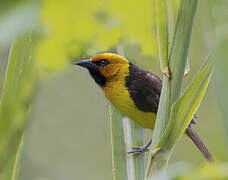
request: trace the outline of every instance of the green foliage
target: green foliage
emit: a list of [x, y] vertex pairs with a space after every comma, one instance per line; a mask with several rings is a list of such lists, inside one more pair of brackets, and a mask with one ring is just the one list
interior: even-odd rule
[[[147, 54], [150, 54], [156, 57], [157, 57], [157, 49], [156, 26], [156, 19], [151, 17], [155, 17], [155, 10], [154, 12], [155, 5], [153, 1], [148, 0], [144, 0], [140, 2], [140, 8], [138, 2], [129, 0], [125, 1], [117, 0], [111, 0], [107, 5], [106, 11], [110, 13], [112, 17], [116, 19], [119, 24], [120, 25], [116, 27], [120, 30], [121, 35], [121, 39], [134, 42], [138, 42], [142, 48], [143, 52]], [[137, 21], [137, 26], [136, 24]]]
[[113, 176], [114, 180], [127, 180], [128, 178], [127, 170], [126, 153], [125, 147], [123, 125], [122, 121], [122, 117], [120, 113], [112, 106], [111, 105], [109, 109], [110, 115], [110, 125], [111, 133], [112, 153], [112, 158], [113, 172]]
[[17, 148], [15, 145], [15, 152], [10, 155], [9, 159], [5, 165], [1, 174], [0, 175], [0, 179], [3, 180], [16, 180], [18, 177], [19, 172], [20, 168], [20, 163], [21, 155], [23, 150], [24, 140], [24, 135], [22, 135], [21, 138], [20, 143], [19, 143]]
[[[0, 173], [2, 173], [6, 166], [13, 168], [10, 162], [17, 152], [27, 122], [26, 123], [28, 113], [31, 103], [34, 92], [34, 88], [36, 77], [35, 63], [33, 57], [33, 52], [36, 42], [36, 35], [33, 33], [28, 33], [19, 38], [14, 42], [10, 53], [8, 65], [7, 72], [2, 93], [0, 108]], [[7, 168], [7, 172], [11, 172], [11, 170]]]
[[[123, 126], [124, 135], [125, 143], [126, 148], [125, 149], [126, 153], [128, 151], [132, 151], [131, 147], [142, 147], [144, 144], [145, 134], [145, 130], [135, 122], [127, 118], [123, 118], [122, 120]], [[138, 155], [132, 155], [128, 154], [126, 157], [127, 169], [128, 174], [128, 178], [138, 180], [144, 179], [145, 169], [145, 153]], [[120, 46], [118, 46], [117, 49], [118, 54], [119, 54], [124, 57], [126, 57], [123, 48]], [[115, 131], [119, 131], [121, 129], [115, 129]]]
[[164, 167], [164, 162], [159, 162], [162, 160], [160, 159], [165, 159], [166, 164], [167, 162], [167, 156], [169, 156], [172, 149], [174, 145], [184, 132], [197, 110], [205, 94], [212, 75], [212, 68], [211, 61], [208, 60], [204, 65], [199, 73], [193, 82], [190, 86], [183, 94], [174, 104], [172, 107], [171, 112], [170, 119], [166, 129], [160, 140], [160, 142], [152, 149], [156, 149], [159, 151], [157, 152], [152, 151], [151, 154], [152, 152], [155, 157], [157, 161], [157, 162], [153, 159], [152, 158], [152, 162], [161, 163], [157, 166], [160, 166], [160, 168]]
[[168, 99], [169, 101], [170, 88], [168, 87], [170, 87], [168, 78], [165, 76], [164, 75], [163, 82], [163, 86], [161, 94], [159, 106], [156, 119], [160, 121], [156, 121], [153, 136], [152, 146], [151, 149], [155, 148], [164, 132], [167, 126], [169, 115], [169, 113], [170, 109]]
[[7, 10], [12, 9], [15, 7], [16, 7], [20, 4], [24, 3], [25, 2], [29, 0], [16, 0], [18, 1], [12, 0], [3, 0], [1, 1], [0, 12], [0, 16], [6, 12]]
[[[126, 129], [127, 127], [127, 131], [125, 128], [125, 141], [127, 142], [126, 145], [128, 146], [125, 151], [132, 151], [131, 147], [141, 147], [144, 145], [145, 131], [142, 127], [135, 122], [130, 119], [126, 118], [123, 119], [125, 126]], [[145, 171], [145, 153], [137, 155], [132, 155], [128, 154], [127, 156], [128, 170], [128, 177], [131, 179], [140, 180], [144, 179]]]
[[228, 179], [228, 164], [226, 163], [216, 163], [214, 164], [204, 164], [202, 165], [198, 168], [188, 169], [186, 173], [182, 174], [181, 173], [178, 169], [174, 168], [172, 172], [176, 172], [176, 175], [171, 179], [176, 180], [193, 180], [191, 179], [198, 180], [224, 180]]
[[117, 110], [112, 106], [110, 106], [110, 118], [111, 130], [112, 150], [112, 154], [113, 174], [114, 180], [125, 180], [130, 179], [141, 180], [144, 178], [145, 168], [145, 155], [143, 154], [134, 156], [127, 154], [127, 151], [132, 147], [140, 147], [143, 145], [144, 139], [144, 131], [142, 127], [141, 127], [136, 123], [128, 119], [123, 117], [118, 110]]
[[156, 5], [155, 12], [156, 10], [157, 28], [157, 36], [158, 40], [157, 41], [158, 51], [160, 62], [161, 70], [168, 78], [169, 74], [169, 70], [168, 51], [168, 26], [167, 7], [167, 1], [165, 0], [155, 0]]
[[[138, 1], [122, 1], [118, 0], [102, 1], [95, 0], [81, 1], [68, 0], [64, 1], [58, 1], [43, 0], [40, 17], [44, 35], [36, 47], [38, 37], [33, 33], [28, 33], [15, 40], [11, 51], [0, 107], [0, 179], [17, 179], [20, 158], [23, 142], [23, 136], [30, 108], [32, 103], [37, 74], [42, 76], [44, 72], [55, 72], [67, 66], [70, 58], [92, 55], [100, 51], [104, 51], [118, 44], [139, 44], [143, 53], [157, 58], [159, 52], [162, 71], [167, 74], [169, 67], [171, 71], [173, 80], [163, 77], [163, 86], [155, 128], [153, 143], [149, 156], [148, 167], [153, 161], [153, 167], [163, 168], [168, 160], [173, 146], [183, 133], [202, 100], [211, 76], [211, 62], [207, 62], [186, 92], [179, 98], [181, 92], [184, 69], [186, 68], [193, 21], [197, 4], [197, 1], [182, 0], [179, 17], [177, 22], [177, 14], [180, 4], [179, 0], [167, 1], [168, 9], [166, 5], [166, 0], [162, 1], [154, 0], [155, 1], [146, 0], [140, 1], [140, 7]], [[127, 135], [128, 139], [124, 139], [124, 128], [121, 114], [111, 107], [111, 120], [113, 159], [114, 179], [128, 179], [132, 177], [136, 180], [144, 178], [144, 155], [136, 156], [128, 156], [126, 146], [141, 146], [144, 138], [144, 130], [133, 122], [127, 122], [131, 129], [131, 133]], [[11, 0], [2, 2], [1, 7], [1, 14], [0, 31], [0, 44], [4, 44], [17, 35], [35, 27], [39, 32], [40, 28], [37, 24], [37, 15], [40, 9], [38, 3], [22, 0], [15, 2]], [[227, 42], [224, 42], [218, 49], [216, 65], [218, 87], [218, 92], [225, 119], [225, 123], [227, 128], [227, 113], [226, 109], [228, 100], [224, 100], [227, 96], [226, 71], [226, 52]], [[217, 164], [213, 166], [205, 165], [195, 171], [176, 177], [176, 179], [227, 179], [227, 164]], [[5, 17], [7, 7], [17, 10]], [[126, 144], [127, 140], [132, 140], [130, 144]], [[171, 50], [167, 45], [172, 44]], [[163, 153], [159, 149], [166, 149]], [[152, 160], [156, 156], [156, 163]], [[22, 6], [16, 7], [23, 2]]]
[[172, 104], [177, 100], [181, 93], [182, 84], [184, 76], [184, 74], [187, 63], [188, 54], [190, 45], [193, 26], [196, 12], [198, 4], [198, 0], [189, 1], [187, 0], [182, 0], [181, 3], [175, 30], [174, 38], [173, 40], [169, 59], [170, 63], [171, 79], [172, 77], [171, 86], [171, 104]]
[[156, 22], [154, 21], [154, 11], [150, 10], [154, 7], [150, 0], [143, 0], [140, 4], [140, 8], [138, 8], [138, 1], [127, 1], [113, 0], [106, 2], [101, 2], [97, 0], [79, 1], [70, 0], [62, 1], [56, 1], [44, 0], [41, 9], [41, 21], [46, 31], [47, 31], [46, 36], [41, 42], [38, 47], [37, 56], [41, 66], [50, 70], [61, 69], [67, 65], [66, 59], [68, 59], [81, 56], [83, 54], [93, 55], [100, 51], [104, 52], [112, 46], [117, 45], [120, 41], [125, 42], [138, 43], [141, 45], [143, 52], [157, 57], [156, 34]]
[[212, 73], [212, 68], [211, 61], [208, 60], [204, 65], [199, 73], [193, 82], [190, 86], [183, 94], [173, 105], [171, 111], [171, 113], [169, 123], [165, 132], [164, 133], [158, 146], [168, 150], [169, 151], [171, 150], [173, 146], [183, 133], [192, 119], [198, 108], [206, 92]]
[[[174, 144], [177, 140], [183, 133], [186, 128], [190, 122], [200, 103], [204, 94], [210, 78], [207, 79], [212, 69], [208, 69], [209, 74], [199, 74], [198, 78], [183, 95], [178, 101], [176, 100], [180, 97], [183, 79], [186, 66], [192, 31], [194, 19], [198, 4], [198, 0], [190, 1], [186, 0], [182, 0], [180, 7], [171, 49], [169, 59], [169, 65], [170, 75], [168, 80], [165, 76], [163, 83], [164, 90], [162, 91], [161, 98], [158, 111], [153, 138], [155, 142], [151, 146], [147, 164], [146, 177], [148, 179], [152, 179], [154, 173], [162, 169], [167, 167], [168, 161], [172, 151]], [[163, 11], [166, 11], [166, 7], [163, 5]], [[160, 61], [164, 61], [164, 59], [160, 59]], [[158, 39], [162, 42], [164, 40]], [[186, 103], [189, 105], [182, 105]], [[165, 109], [163, 114], [163, 109]], [[166, 125], [168, 121], [168, 125]]]

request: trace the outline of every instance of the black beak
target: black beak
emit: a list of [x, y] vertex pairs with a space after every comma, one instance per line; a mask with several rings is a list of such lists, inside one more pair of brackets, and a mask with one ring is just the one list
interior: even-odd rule
[[90, 60], [84, 60], [80, 61], [74, 64], [77, 65], [87, 68], [87, 69], [92, 70], [98, 71], [99, 69], [99, 67], [94, 63]]

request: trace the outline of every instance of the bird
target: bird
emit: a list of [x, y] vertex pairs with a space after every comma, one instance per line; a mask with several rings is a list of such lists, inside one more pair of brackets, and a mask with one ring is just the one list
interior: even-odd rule
[[[79, 61], [74, 64], [88, 69], [90, 75], [94, 80], [102, 89], [107, 99], [113, 104], [115, 108], [119, 110], [122, 115], [127, 117], [139, 124], [141, 127], [146, 128], [153, 130], [154, 128], [160, 97], [162, 86], [162, 80], [156, 75], [152, 72], [144, 69], [135, 65], [129, 61], [125, 58], [117, 54], [113, 53], [102, 53], [94, 56], [85, 60]], [[210, 162], [214, 160], [211, 154], [192, 126], [196, 122], [193, 118], [191, 122], [185, 131], [185, 134], [193, 141], [200, 151], [206, 160]], [[148, 150], [152, 140], [150, 140], [148, 144], [138, 148], [134, 146], [133, 151], [128, 152], [131, 154], [139, 154], [143, 153]]]

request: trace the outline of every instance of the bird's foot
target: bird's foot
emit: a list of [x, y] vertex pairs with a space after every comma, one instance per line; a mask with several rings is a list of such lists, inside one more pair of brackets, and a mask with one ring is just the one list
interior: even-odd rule
[[130, 148], [134, 150], [131, 151], [128, 151], [128, 155], [129, 154], [133, 155], [140, 154], [147, 152], [149, 149], [150, 148], [146, 146], [148, 145], [145, 145], [141, 147], [134, 147]]
[[141, 147], [134, 147], [130, 148], [134, 151], [128, 151], [128, 154], [135, 155], [144, 153], [148, 151], [149, 149], [150, 143], [151, 145], [152, 140], [150, 140], [149, 143]]
[[193, 119], [194, 117], [197, 121], [199, 118], [200, 117], [196, 114], [195, 113]]
[[198, 122], [199, 116], [196, 114], [195, 113], [190, 123], [191, 124], [197, 124]]

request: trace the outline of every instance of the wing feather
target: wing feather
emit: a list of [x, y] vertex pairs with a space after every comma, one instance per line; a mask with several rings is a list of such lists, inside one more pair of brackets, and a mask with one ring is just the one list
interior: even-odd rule
[[162, 80], [157, 76], [151, 72], [130, 64], [129, 69], [130, 74], [126, 78], [126, 87], [127, 87], [131, 97], [133, 100], [137, 108], [138, 107], [141, 111], [148, 112], [152, 112], [156, 113], [158, 108], [160, 95], [162, 86]]

